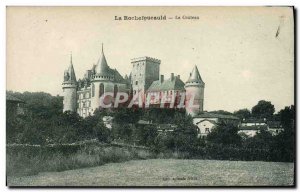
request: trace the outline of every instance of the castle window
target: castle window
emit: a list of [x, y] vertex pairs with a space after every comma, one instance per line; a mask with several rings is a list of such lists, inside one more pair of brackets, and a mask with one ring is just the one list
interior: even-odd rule
[[99, 87], [99, 97], [101, 97], [104, 93], [104, 86], [102, 82]]
[[205, 133], [209, 133], [209, 128], [205, 128]]
[[95, 87], [93, 83], [92, 85], [92, 97], [94, 97], [95, 93]]
[[138, 81], [137, 82], [136, 80], [135, 85], [138, 85]]
[[118, 86], [116, 85], [114, 85], [114, 97], [115, 99], [118, 91]]

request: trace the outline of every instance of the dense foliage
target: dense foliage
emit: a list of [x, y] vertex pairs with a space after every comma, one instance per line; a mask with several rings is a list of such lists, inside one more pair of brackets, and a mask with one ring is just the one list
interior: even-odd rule
[[[184, 158], [232, 159], [241, 160], [291, 161], [294, 161], [295, 155], [294, 142], [295, 144], [295, 110], [294, 106], [284, 108], [274, 115], [274, 107], [270, 102], [262, 101], [252, 108], [252, 112], [245, 108], [233, 113], [240, 118], [261, 117], [276, 118], [280, 120], [283, 127], [284, 131], [273, 137], [269, 132], [262, 130], [253, 137], [247, 137], [246, 135], [238, 134], [238, 127], [230, 124], [221, 123], [205, 138], [198, 137], [197, 128], [193, 123], [191, 117], [186, 115], [184, 110], [166, 109], [151, 108], [147, 109], [129, 108], [96, 110], [94, 114], [86, 118], [81, 117], [76, 113], [68, 112], [62, 113], [62, 97], [43, 93], [32, 93], [28, 92], [20, 93], [9, 93], [25, 101], [26, 114], [16, 117], [7, 116], [7, 143], [34, 144], [47, 145], [45, 144], [70, 143], [97, 138], [101, 143], [109, 143], [114, 142], [145, 146], [150, 148], [153, 153], [160, 154], [176, 153], [185, 154]], [[106, 128], [103, 121], [104, 116], [113, 116], [113, 124], [112, 129]], [[162, 125], [177, 125], [171, 130], [157, 128]], [[137, 122], [142, 119], [150, 123], [141, 125]], [[213, 113], [226, 114], [232, 114], [228, 112], [220, 110]]]

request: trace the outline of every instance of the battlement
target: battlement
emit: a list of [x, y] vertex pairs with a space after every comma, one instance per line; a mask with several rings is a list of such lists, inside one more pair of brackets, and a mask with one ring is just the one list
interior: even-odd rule
[[145, 61], [146, 60], [147, 61], [151, 61], [157, 63], [161, 64], [159, 63], [161, 63], [161, 60], [154, 58], [146, 56], [142, 57], [140, 57], [131, 59], [131, 63], [140, 62], [141, 61]]

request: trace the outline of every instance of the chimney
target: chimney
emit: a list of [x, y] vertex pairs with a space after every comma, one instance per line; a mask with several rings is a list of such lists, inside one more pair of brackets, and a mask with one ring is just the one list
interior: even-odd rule
[[160, 75], [159, 81], [161, 82], [159, 83], [163, 83], [164, 79], [164, 75]]
[[177, 75], [177, 78], [180, 79], [180, 75]]
[[171, 81], [175, 80], [174, 79], [174, 73], [171, 73]]

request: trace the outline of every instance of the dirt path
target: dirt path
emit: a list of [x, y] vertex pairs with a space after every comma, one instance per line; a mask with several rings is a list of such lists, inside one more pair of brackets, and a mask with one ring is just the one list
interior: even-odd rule
[[97, 167], [88, 168], [58, 172], [45, 172], [34, 176], [18, 177], [8, 177], [7, 182], [9, 186], [221, 186], [225, 185], [234, 186], [248, 186], [254, 185], [258, 186], [269, 185], [293, 185], [294, 165], [290, 163], [262, 162], [228, 161], [202, 160], [186, 160], [164, 159], [148, 160], [132, 161], [121, 163], [112, 163]]

